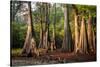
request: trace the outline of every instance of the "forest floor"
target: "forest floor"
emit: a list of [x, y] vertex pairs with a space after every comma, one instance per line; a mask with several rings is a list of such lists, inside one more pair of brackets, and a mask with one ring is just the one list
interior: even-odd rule
[[83, 62], [96, 61], [96, 54], [90, 53], [92, 54], [82, 54], [68, 53], [63, 52], [62, 54], [62, 52], [58, 50], [57, 52], [57, 50], [55, 51], [46, 53], [45, 55], [42, 55], [38, 57], [12, 57], [11, 60], [11, 65], [13, 66], [17, 66], [30, 65], [41, 65], [54, 64], [67, 63], [71, 63], [74, 62], [72, 63], [77, 62]]

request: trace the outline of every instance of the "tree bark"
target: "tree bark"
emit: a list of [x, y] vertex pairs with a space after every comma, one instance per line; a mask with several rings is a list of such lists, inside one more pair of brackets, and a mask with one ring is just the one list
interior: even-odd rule
[[55, 48], [56, 50], [55, 39], [55, 29], [56, 17], [56, 2], [54, 5], [55, 7], [55, 11], [54, 9], [55, 12], [53, 25], [53, 30], [51, 43], [51, 50], [52, 52]]
[[45, 19], [43, 20], [45, 20], [44, 24], [43, 35], [43, 46], [41, 46], [45, 49], [48, 49], [48, 18], [49, 20], [48, 15], [48, 10], [47, 3], [42, 4], [44, 5], [45, 9], [44, 8], [45, 15]]
[[43, 8], [42, 7], [40, 8], [41, 18], [40, 16], [41, 20], [40, 23], [41, 21], [40, 28], [40, 39], [39, 48], [42, 48], [43, 42], [43, 20], [42, 16]]
[[31, 2], [28, 2], [28, 13], [29, 11], [28, 18], [28, 22], [27, 23], [28, 25], [26, 38], [24, 44], [23, 51], [22, 49], [22, 54], [26, 55], [27, 57], [30, 53], [32, 55], [34, 51], [35, 47], [36, 49], [36, 44], [34, 36], [34, 32], [32, 20], [31, 9]]
[[72, 36], [70, 27], [69, 22], [69, 13], [68, 9], [69, 9], [68, 5], [64, 5], [64, 38], [62, 48], [62, 50], [69, 52], [71, 52], [73, 50], [72, 47], [73, 46], [72, 41]]
[[78, 10], [75, 5], [71, 5], [73, 6], [74, 13], [74, 17], [75, 27], [75, 42], [74, 49], [75, 53], [77, 53], [79, 41], [79, 36], [78, 23]]
[[89, 16], [88, 23], [88, 40], [89, 48], [90, 52], [93, 52], [94, 48], [93, 50], [93, 37], [92, 24], [92, 18], [93, 17]]
[[95, 34], [96, 34], [93, 30], [93, 45], [94, 51], [93, 51], [95, 55], [96, 51], [96, 38]]
[[80, 32], [80, 39], [78, 49], [80, 53], [88, 53], [87, 46], [88, 46], [88, 42], [86, 41], [88, 41], [87, 37], [86, 26], [84, 17], [82, 17], [81, 27]]
[[88, 40], [89, 48], [90, 52], [96, 53], [96, 39], [95, 34], [93, 28], [92, 19], [91, 15], [89, 15], [88, 24]]
[[78, 46], [79, 42], [79, 34], [78, 27], [78, 23], [77, 19], [78, 21], [78, 17], [79, 16], [75, 15], [75, 46], [74, 50], [75, 48], [75, 53], [77, 53]]

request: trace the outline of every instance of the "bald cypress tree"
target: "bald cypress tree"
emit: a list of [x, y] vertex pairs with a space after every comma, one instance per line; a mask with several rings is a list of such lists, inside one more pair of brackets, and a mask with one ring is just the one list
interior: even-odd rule
[[32, 15], [30, 14], [32, 14], [31, 9], [31, 2], [27, 2], [28, 4], [28, 13], [27, 17], [28, 15], [27, 28], [27, 32], [26, 37], [23, 48], [22, 53], [23, 54], [27, 56], [30, 54], [32, 55], [34, 50], [35, 48], [36, 50], [36, 44], [34, 36], [34, 32], [35, 34], [33, 27], [32, 19]]
[[80, 33], [80, 37], [79, 44], [78, 48], [79, 52], [83, 53], [87, 53], [88, 51], [87, 47], [88, 49], [88, 43], [87, 34], [85, 21], [84, 16], [82, 18]]
[[93, 50], [93, 36], [92, 23], [92, 18], [89, 14], [88, 25], [88, 38], [89, 50], [91, 52], [93, 52], [94, 48]]
[[43, 16], [42, 11], [43, 13], [43, 6], [42, 8], [43, 4], [41, 2], [40, 5], [41, 3], [40, 10], [40, 20], [41, 18], [40, 23], [40, 42], [38, 48], [42, 48], [43, 46]]
[[47, 3], [44, 3], [45, 11], [45, 20], [44, 25], [43, 38], [43, 48], [48, 49], [48, 8]]
[[88, 34], [87, 32], [88, 36], [88, 39], [89, 51], [90, 52], [96, 53], [96, 43], [95, 38], [96, 40], [95, 35], [93, 28], [93, 24], [92, 17], [89, 13], [88, 24], [88, 29], [87, 27], [88, 31], [87, 30]]
[[64, 7], [64, 38], [62, 48], [63, 51], [71, 52], [72, 50], [73, 43], [72, 42], [72, 36], [69, 22], [69, 5], [64, 4], [66, 5], [62, 6]]
[[53, 30], [51, 42], [51, 46], [50, 47], [52, 52], [55, 48], [56, 50], [55, 39], [55, 30], [56, 26], [55, 28], [56, 20], [56, 2], [54, 5], [54, 13], [55, 11], [54, 17], [53, 28], [52, 32]]
[[76, 6], [74, 5], [72, 5], [74, 14], [74, 18], [75, 26], [75, 41], [74, 50], [76, 54], [77, 52], [77, 51], [79, 43], [79, 31], [78, 27], [79, 29], [78, 22], [78, 10]]

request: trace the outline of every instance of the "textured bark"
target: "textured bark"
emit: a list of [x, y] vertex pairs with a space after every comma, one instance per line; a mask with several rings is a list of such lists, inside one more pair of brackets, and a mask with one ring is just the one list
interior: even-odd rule
[[45, 49], [48, 49], [48, 10], [47, 3], [45, 3], [45, 13], [46, 11], [45, 16], [45, 32], [44, 30], [45, 34], [44, 32], [44, 37], [45, 41], [44, 39], [45, 44], [43, 44]]
[[74, 50], [76, 54], [77, 52], [77, 51], [79, 43], [79, 33], [78, 26], [79, 28], [78, 23], [78, 11], [75, 5], [71, 5], [73, 6], [74, 13], [74, 17], [75, 27], [75, 41]]
[[42, 22], [41, 20], [41, 24], [40, 33], [40, 39], [39, 48], [42, 48], [43, 42], [43, 31]]
[[28, 16], [28, 20], [27, 25], [28, 23], [27, 33], [24, 45], [22, 52], [22, 54], [28, 56], [30, 53], [32, 55], [34, 51], [35, 48], [36, 50], [36, 44], [34, 36], [34, 31], [32, 23], [32, 19], [31, 10], [31, 2], [28, 2], [28, 9], [29, 13]]
[[56, 2], [54, 6], [55, 6], [55, 12], [53, 25], [53, 30], [51, 43], [51, 48], [50, 46], [52, 52], [55, 48], [56, 50], [55, 39], [55, 29], [56, 17]]
[[93, 17], [89, 16], [88, 23], [88, 40], [89, 48], [90, 52], [93, 52], [94, 51], [93, 42], [93, 37], [92, 24], [92, 18]]
[[84, 17], [82, 17], [81, 27], [80, 32], [80, 37], [78, 49], [80, 53], [88, 53], [87, 50], [88, 42], [86, 41], [88, 41], [87, 37], [86, 26]]
[[92, 52], [96, 53], [96, 38], [95, 34], [96, 34], [93, 30], [93, 45], [94, 51]]
[[41, 41], [40, 45], [39, 45], [41, 48], [48, 49], [48, 31], [49, 27], [48, 29], [49, 25], [48, 20], [49, 22], [48, 18], [49, 20], [48, 15], [48, 7], [47, 3], [43, 3], [44, 9], [44, 13], [45, 17], [44, 15], [45, 18], [42, 20], [45, 20], [43, 24], [41, 21], [41, 31], [40, 35]]
[[43, 42], [43, 21], [42, 20], [43, 20], [42, 16], [43, 8], [40, 8], [41, 18], [41, 19], [40, 23], [41, 21], [40, 28], [40, 39], [39, 48], [42, 48]]
[[75, 49], [74, 47], [76, 54], [77, 52], [79, 41], [79, 32], [78, 27], [78, 23], [77, 19], [78, 21], [78, 16], [75, 15]]
[[73, 45], [72, 40], [72, 36], [70, 27], [69, 22], [69, 14], [68, 9], [69, 9], [68, 5], [64, 5], [64, 38], [62, 48], [62, 50], [69, 52], [70, 52], [74, 49], [72, 49]]

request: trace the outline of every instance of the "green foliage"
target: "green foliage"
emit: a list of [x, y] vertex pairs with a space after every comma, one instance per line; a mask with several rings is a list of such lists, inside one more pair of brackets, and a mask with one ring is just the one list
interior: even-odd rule
[[12, 35], [11, 39], [12, 43], [11, 41], [11, 47], [14, 48], [20, 48], [18, 47], [22, 48], [24, 43], [26, 33], [27, 27], [25, 23], [16, 22], [12, 22], [12, 26], [11, 30], [12, 28], [11, 35]]
[[21, 53], [22, 49], [18, 48], [16, 49], [11, 49], [11, 53], [12, 57], [16, 57], [21, 56]]
[[78, 7], [79, 14], [80, 14], [84, 15], [86, 19], [88, 18], [89, 14], [93, 17], [96, 17], [96, 6], [90, 5], [76, 5], [77, 9]]

